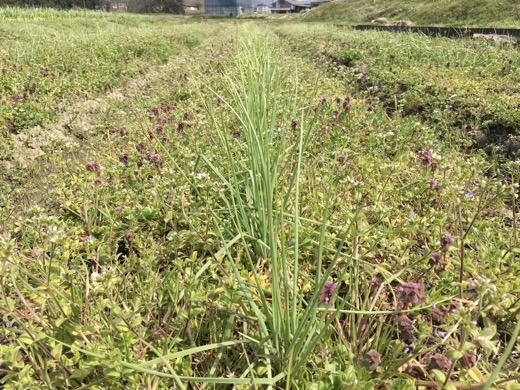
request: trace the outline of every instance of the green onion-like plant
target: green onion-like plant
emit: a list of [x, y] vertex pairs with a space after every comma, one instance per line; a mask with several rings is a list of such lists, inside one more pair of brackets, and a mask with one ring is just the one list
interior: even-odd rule
[[[213, 89], [214, 93], [227, 108], [219, 113], [211, 110], [213, 123], [227, 157], [226, 164], [221, 166], [203, 155], [202, 159], [225, 186], [225, 213], [214, 213], [222, 241], [242, 243], [246, 271], [254, 281], [252, 285], [247, 283], [234, 258], [231, 245], [226, 245], [226, 255], [259, 325], [261, 338], [256, 341], [264, 345], [268, 377], [284, 372], [288, 387], [293, 374], [301, 369], [321, 338], [325, 336], [332, 316], [319, 309], [321, 293], [334, 264], [334, 260], [321, 276], [322, 250], [318, 250], [319, 256], [314, 291], [308, 298], [299, 291], [298, 282], [300, 277], [299, 256], [301, 214], [300, 207], [300, 181], [302, 161], [308, 141], [314, 114], [312, 109], [304, 103], [297, 84], [296, 69], [289, 72], [273, 38], [260, 35], [250, 27], [245, 27], [237, 41], [237, 53], [220, 90]], [[270, 289], [265, 289], [261, 284], [262, 264], [269, 266], [271, 274]], [[226, 231], [220, 226], [230, 226]], [[325, 227], [326, 216], [322, 222]], [[232, 223], [223, 223], [225, 219]]]

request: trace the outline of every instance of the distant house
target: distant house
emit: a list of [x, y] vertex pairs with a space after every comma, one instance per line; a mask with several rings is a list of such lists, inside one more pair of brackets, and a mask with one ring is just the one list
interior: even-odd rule
[[253, 13], [254, 9], [251, 4], [251, 0], [205, 0], [205, 10], [206, 14], [221, 15], [231, 15], [229, 16], [237, 15], [245, 13]]
[[270, 10], [269, 5], [265, 2], [261, 2], [257, 4], [256, 9], [256, 13], [261, 14], [270, 14]]
[[113, 12], [127, 12], [127, 6], [128, 8], [127, 2], [119, 2], [115, 1], [117, 2], [107, 3], [110, 4], [110, 10]]
[[251, 2], [246, 2], [244, 1], [240, 7], [239, 12], [241, 14], [251, 14], [255, 13], [256, 9], [252, 4]]
[[311, 6], [310, 2], [297, 1], [293, 0], [277, 0], [271, 4], [271, 13], [276, 14], [299, 13], [309, 9]]

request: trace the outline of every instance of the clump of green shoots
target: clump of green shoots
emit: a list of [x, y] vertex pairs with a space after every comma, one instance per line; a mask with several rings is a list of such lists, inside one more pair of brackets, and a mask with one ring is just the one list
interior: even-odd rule
[[[215, 92], [232, 112], [232, 120], [226, 121], [221, 117], [213, 116], [213, 123], [226, 152], [230, 169], [226, 172], [205, 156], [201, 157], [226, 186], [227, 192], [225, 199], [226, 215], [214, 214], [217, 224], [224, 218], [231, 218], [232, 226], [228, 232], [221, 231], [222, 238], [232, 243], [240, 241], [245, 248], [243, 261], [247, 264], [246, 269], [253, 274], [255, 285], [247, 285], [229, 250], [228, 257], [231, 266], [260, 326], [259, 339], [254, 341], [264, 345], [265, 353], [277, 357], [271, 361], [267, 359], [268, 375], [278, 372], [286, 375], [289, 386], [291, 373], [300, 369], [321, 338], [327, 335], [325, 313], [317, 311], [319, 306], [334, 299], [337, 284], [328, 281], [332, 266], [321, 276], [321, 263], [317, 269], [315, 287], [311, 297], [305, 297], [297, 284], [300, 276], [299, 265], [300, 215], [300, 184], [302, 159], [311, 133], [313, 113], [303, 102], [297, 85], [290, 86], [291, 75], [281, 66], [282, 56], [271, 37], [267, 39], [249, 28], [239, 40], [235, 59], [222, 93]], [[258, 264], [264, 264], [271, 271], [271, 281], [268, 292], [262, 287], [261, 274], [265, 272]], [[292, 98], [292, 102], [287, 101], [287, 90]], [[232, 123], [237, 128], [229, 128]], [[287, 214], [293, 222], [289, 223]]]

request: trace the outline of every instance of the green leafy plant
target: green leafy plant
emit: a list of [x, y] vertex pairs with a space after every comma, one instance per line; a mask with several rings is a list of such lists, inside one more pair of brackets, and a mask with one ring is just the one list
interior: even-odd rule
[[340, 64], [347, 66], [351, 66], [355, 63], [353, 62], [360, 60], [363, 56], [363, 55], [362, 51], [355, 49], [345, 48], [338, 53], [338, 59]]

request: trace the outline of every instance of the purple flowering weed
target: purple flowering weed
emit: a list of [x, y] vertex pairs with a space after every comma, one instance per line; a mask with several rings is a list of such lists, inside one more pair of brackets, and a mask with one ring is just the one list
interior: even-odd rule
[[88, 171], [95, 172], [100, 172], [102, 169], [102, 167], [99, 162], [90, 162], [86, 164], [86, 168]]
[[400, 294], [399, 299], [404, 303], [408, 305], [414, 306], [425, 302], [426, 298], [424, 295], [424, 288], [422, 284], [418, 283], [409, 282], [402, 285], [399, 289]]
[[337, 283], [333, 283], [329, 281], [327, 281], [324, 286], [320, 294], [319, 299], [320, 303], [325, 304], [329, 304], [330, 300], [332, 297], [337, 286]]
[[445, 234], [441, 237], [440, 244], [443, 249], [446, 249], [453, 244], [455, 240], [452, 234], [446, 233], [448, 234]]

